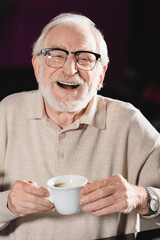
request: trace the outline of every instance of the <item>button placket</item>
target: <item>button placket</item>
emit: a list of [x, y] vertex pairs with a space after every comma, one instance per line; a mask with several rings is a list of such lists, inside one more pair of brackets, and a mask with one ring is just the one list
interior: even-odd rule
[[63, 159], [65, 155], [63, 151], [61, 146], [62, 144], [61, 140], [62, 141], [66, 136], [66, 133], [64, 132], [60, 132], [59, 135], [58, 140], [59, 138], [58, 142], [59, 148], [57, 149], [59, 149], [57, 153], [57, 157], [59, 161], [60, 160]]

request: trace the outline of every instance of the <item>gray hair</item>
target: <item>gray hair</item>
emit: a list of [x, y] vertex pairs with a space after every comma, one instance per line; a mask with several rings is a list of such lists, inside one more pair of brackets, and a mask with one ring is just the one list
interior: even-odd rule
[[44, 41], [46, 37], [50, 30], [59, 25], [70, 25], [68, 26], [77, 25], [88, 26], [95, 38], [98, 50], [101, 55], [102, 62], [104, 65], [108, 65], [109, 61], [107, 46], [107, 45], [101, 32], [97, 28], [93, 22], [88, 18], [84, 16], [79, 14], [67, 13], [63, 13], [54, 18], [46, 25], [42, 31], [40, 36], [34, 44], [33, 46], [33, 50], [32, 55], [35, 56], [39, 55], [40, 51], [42, 50]]

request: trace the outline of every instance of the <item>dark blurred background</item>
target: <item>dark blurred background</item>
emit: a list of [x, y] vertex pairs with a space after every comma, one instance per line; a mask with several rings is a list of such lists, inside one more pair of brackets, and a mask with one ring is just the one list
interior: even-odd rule
[[156, 128], [160, 132], [160, 70], [159, 72], [160, 60], [160, 0], [101, 0], [97, 1], [83, 0], [79, 1], [73, 0], [64, 1], [60, 0], [56, 1], [52, 0], [0, 0], [0, 87], [0, 100], [10, 94], [17, 92], [37, 89], [37, 84], [32, 70], [31, 59], [32, 45], [38, 37], [43, 27], [54, 17], [60, 13], [67, 12], [81, 13], [89, 17], [103, 33], [108, 46], [110, 62], [105, 79], [104, 86], [100, 93], [105, 96], [119, 99], [125, 101], [129, 101], [141, 110], [141, 111]]

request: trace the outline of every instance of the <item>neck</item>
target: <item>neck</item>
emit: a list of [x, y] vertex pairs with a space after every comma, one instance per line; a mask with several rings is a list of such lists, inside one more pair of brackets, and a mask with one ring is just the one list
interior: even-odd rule
[[81, 111], [73, 112], [60, 112], [52, 108], [47, 104], [49, 103], [44, 102], [45, 106], [45, 110], [48, 117], [54, 122], [62, 128], [62, 129], [73, 123], [73, 122], [81, 117], [85, 110], [86, 109], [79, 110]]

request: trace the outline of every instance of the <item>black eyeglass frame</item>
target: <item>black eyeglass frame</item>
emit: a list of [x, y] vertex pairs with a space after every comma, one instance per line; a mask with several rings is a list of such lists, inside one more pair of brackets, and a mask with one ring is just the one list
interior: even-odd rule
[[[93, 68], [89, 70], [85, 70], [83, 71], [88, 71], [92, 70], [95, 66], [97, 61], [100, 59], [101, 59], [101, 55], [97, 53], [90, 51], [84, 51], [82, 50], [74, 52], [71, 52], [67, 50], [59, 48], [45, 48], [47, 49], [42, 49], [38, 55], [42, 54], [41, 53], [45, 56], [47, 55], [48, 51], [57, 50], [59, 50], [65, 52], [68, 57], [69, 54], [73, 54], [77, 62], [78, 62], [76, 56], [77, 54], [82, 53], [89, 53], [93, 54], [96, 58], [95, 64]], [[64, 64], [60, 67], [58, 68], [64, 67], [62, 66], [66, 63], [64, 61]], [[79, 68], [82, 70], [84, 69]]]

